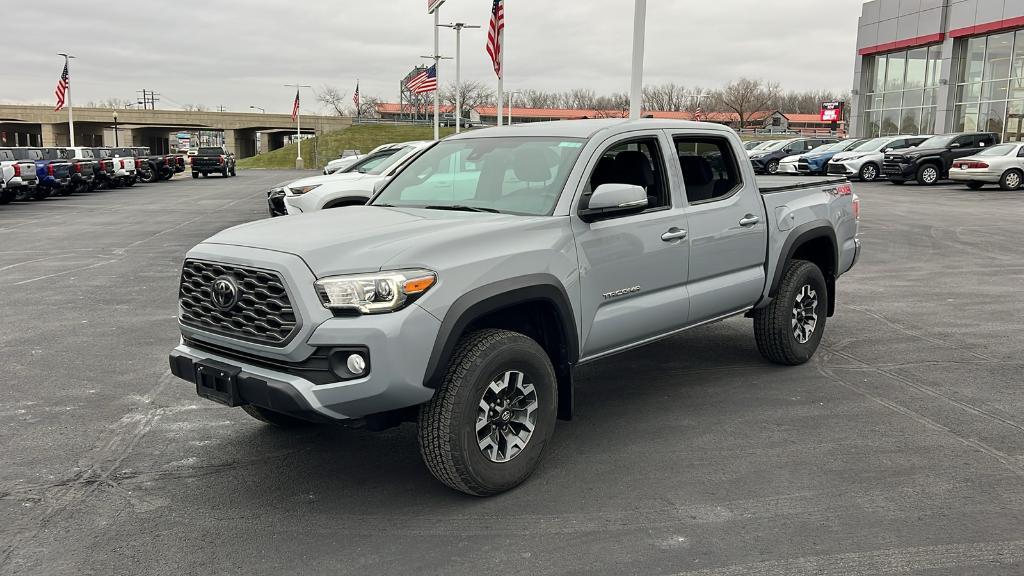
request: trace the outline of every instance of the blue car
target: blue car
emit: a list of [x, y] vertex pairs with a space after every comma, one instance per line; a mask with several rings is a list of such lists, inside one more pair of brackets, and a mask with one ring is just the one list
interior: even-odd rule
[[800, 174], [826, 175], [829, 161], [837, 154], [853, 148], [868, 140], [862, 139], [846, 139], [830, 145], [823, 146], [800, 156], [796, 160], [793, 173]]

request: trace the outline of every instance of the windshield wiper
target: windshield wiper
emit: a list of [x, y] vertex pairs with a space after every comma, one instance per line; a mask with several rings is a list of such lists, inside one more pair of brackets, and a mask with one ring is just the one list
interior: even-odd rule
[[497, 209], [477, 207], [464, 205], [429, 205], [422, 208], [426, 209], [460, 211], [489, 213], [502, 213]]

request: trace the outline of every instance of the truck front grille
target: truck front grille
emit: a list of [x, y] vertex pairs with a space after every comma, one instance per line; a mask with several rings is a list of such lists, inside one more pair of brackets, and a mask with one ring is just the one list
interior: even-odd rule
[[297, 329], [297, 317], [283, 282], [277, 273], [261, 269], [195, 260], [186, 260], [182, 271], [179, 295], [182, 323], [196, 329], [247, 341], [274, 346], [283, 346], [292, 338]]

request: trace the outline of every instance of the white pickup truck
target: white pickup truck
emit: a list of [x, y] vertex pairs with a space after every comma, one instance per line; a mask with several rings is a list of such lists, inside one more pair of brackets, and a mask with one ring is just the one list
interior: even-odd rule
[[6, 204], [16, 199], [26, 198], [31, 196], [37, 185], [38, 179], [35, 162], [27, 160], [16, 160], [13, 150], [0, 148], [0, 204]]

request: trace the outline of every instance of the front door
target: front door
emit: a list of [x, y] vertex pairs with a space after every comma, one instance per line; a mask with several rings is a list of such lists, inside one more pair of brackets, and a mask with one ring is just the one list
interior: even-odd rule
[[757, 184], [741, 169], [730, 140], [719, 133], [709, 132], [704, 135], [688, 132], [671, 134], [685, 188], [690, 244], [688, 290], [690, 301], [690, 324], [696, 324], [748, 308], [760, 298], [765, 285], [765, 266], [767, 234], [767, 222]]
[[602, 184], [621, 183], [643, 186], [648, 192], [648, 208], [640, 213], [611, 217], [589, 223], [573, 218], [581, 276], [582, 340], [582, 358], [592, 358], [671, 331], [685, 325], [688, 319], [688, 298], [686, 285], [689, 245], [686, 214], [679, 194], [677, 177], [666, 168], [666, 151], [671, 151], [671, 144], [660, 131], [643, 131], [610, 140], [588, 168], [586, 187], [578, 208], [584, 208], [590, 192]]

